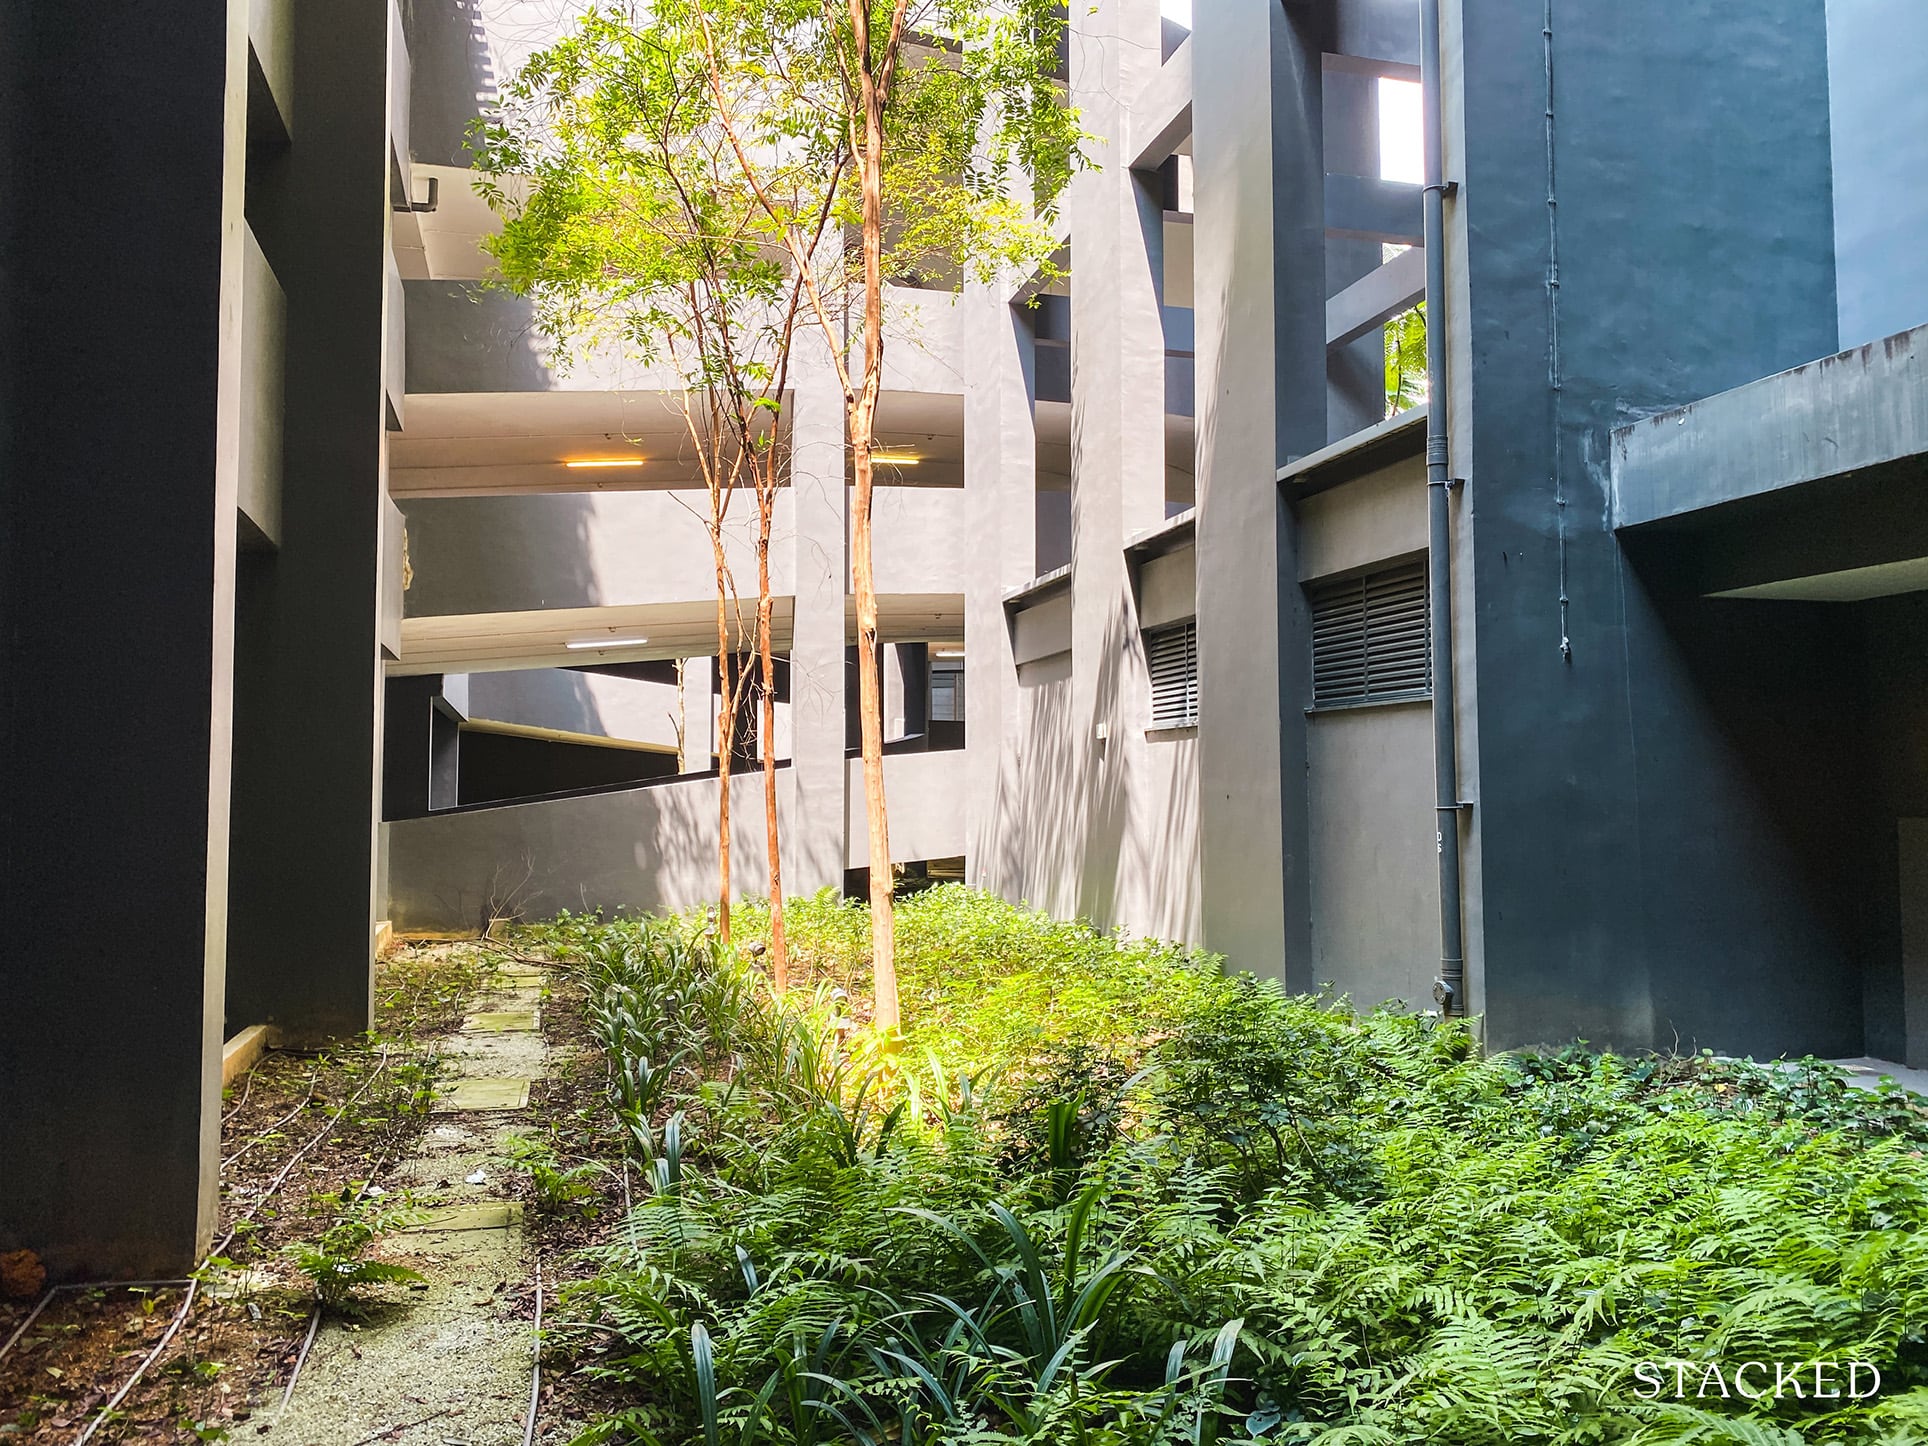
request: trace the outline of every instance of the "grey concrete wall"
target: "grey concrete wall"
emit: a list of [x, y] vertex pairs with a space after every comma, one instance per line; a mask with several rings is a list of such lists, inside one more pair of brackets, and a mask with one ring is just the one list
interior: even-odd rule
[[[1367, 1005], [1394, 998], [1418, 1005], [1429, 998], [1438, 950], [1438, 896], [1430, 706], [1424, 702], [1320, 711], [1309, 720], [1307, 762], [1310, 822], [1310, 905], [1315, 978]], [[1300, 581], [1345, 573], [1425, 551], [1428, 540], [1424, 459], [1415, 456], [1299, 502]]]
[[1852, 347], [1928, 321], [1928, 262], [1920, 238], [1928, 232], [1928, 8], [1913, 0], [1827, 0], [1827, 40], [1838, 288], [1839, 346]]
[[[539, 920], [560, 911], [681, 909], [714, 898], [718, 783], [711, 777], [583, 796], [446, 813], [388, 824], [390, 916], [398, 929], [473, 928], [493, 911]], [[894, 756], [885, 760], [894, 855], [898, 861], [963, 853], [963, 756], [956, 753]], [[767, 887], [762, 778], [739, 773], [732, 781], [733, 880], [742, 894], [759, 894]], [[794, 832], [795, 774], [788, 768], [780, 772], [780, 830]], [[861, 832], [852, 859], [864, 857]], [[851, 793], [861, 810], [861, 786]]]
[[1315, 981], [1349, 995], [1362, 1006], [1396, 998], [1415, 1005], [1429, 999], [1438, 949], [1436, 853], [1432, 833], [1426, 827], [1433, 800], [1430, 704], [1420, 702], [1330, 711], [1314, 716], [1307, 731], [1311, 850], [1310, 889]]
[[[706, 523], [709, 501], [701, 491], [540, 494], [520, 496], [404, 499], [414, 579], [406, 598], [408, 616], [417, 617], [705, 600], [715, 597], [714, 567]], [[726, 531], [726, 554], [740, 591], [755, 598], [755, 509], [751, 497], [735, 498]], [[773, 524], [772, 589], [785, 596], [792, 590], [795, 530], [790, 496], [780, 495]]]
[[[404, 498], [414, 579], [405, 599], [410, 617], [705, 600], [714, 597], [714, 571], [706, 523], [708, 499], [701, 491], [569, 493], [490, 497]], [[962, 489], [887, 487], [876, 490], [874, 541], [879, 592], [898, 594], [956, 594], [964, 592], [965, 561], [958, 547], [966, 509]], [[821, 543], [799, 534], [793, 489], [778, 496], [772, 530], [772, 588], [777, 595], [790, 596], [797, 584], [806, 547], [813, 566], [833, 564]], [[733, 501], [726, 532], [726, 555], [740, 595], [755, 599], [755, 502], [747, 493]]]
[[[1584, 1036], [1597, 1044], [1830, 1049], [1859, 1044], [1859, 1021], [1843, 1017], [1843, 945], [1813, 880], [1827, 877], [1826, 828], [1795, 828], [1785, 790], [1766, 808], [1759, 790], [1802, 735], [1773, 712], [1789, 698], [1788, 659], [1731, 615], [1697, 614], [1665, 597], [1665, 574], [1631, 569], [1608, 529], [1607, 432], [1612, 423], [1720, 391], [1830, 351], [1835, 328], [1824, 25], [1820, 0], [1772, 0], [1740, 10], [1709, 0], [1553, 9], [1558, 290], [1550, 288], [1546, 47], [1541, 10], [1501, 0], [1459, 0], [1454, 18], [1464, 44], [1455, 103], [1466, 149], [1455, 223], [1467, 229], [1471, 411], [1469, 505], [1479, 514], [1472, 624], [1477, 636], [1479, 907], [1488, 1029], [1495, 1044]], [[1740, 745], [1728, 729], [1751, 705], [1766, 711], [1756, 747]], [[1762, 678], [1717, 703], [1707, 693], [1752, 666]], [[1827, 792], [1817, 780], [1802, 802], [1818, 805]]]
[[[133, 24], [112, 8], [0, 4], [0, 423], [0, 886], [11, 937], [0, 1073], [0, 1250], [35, 1249], [55, 1279], [178, 1276], [194, 1266], [217, 1220], [224, 937], [227, 924], [231, 671], [241, 406], [246, 5], [161, 2]], [[112, 703], [85, 682], [88, 647], [113, 648]]]

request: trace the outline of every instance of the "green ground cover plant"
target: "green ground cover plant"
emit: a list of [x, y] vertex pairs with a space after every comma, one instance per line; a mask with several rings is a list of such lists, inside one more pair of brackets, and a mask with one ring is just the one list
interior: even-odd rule
[[[719, 946], [700, 918], [559, 922], [544, 939], [585, 986], [589, 1025], [607, 1056], [607, 1108], [620, 1123], [630, 1207], [564, 1305], [563, 1343], [626, 1402], [589, 1439], [714, 1446], [1240, 1443], [1886, 1443], [1928, 1442], [1928, 1117], [1909, 1096], [1852, 1092], [1830, 1067], [1592, 1054], [1482, 1056], [1462, 1023], [1285, 994], [1202, 955], [1062, 924], [951, 885], [902, 902], [898, 920], [906, 1032], [879, 1037], [865, 1026], [862, 906], [793, 900], [788, 921], [797, 988], [776, 999], [755, 966], [755, 909], [738, 914], [736, 949]], [[1732, 1368], [1745, 1362], [1871, 1362], [1883, 1389], [1862, 1399], [1735, 1395]], [[1642, 1397], [1637, 1367], [1677, 1361], [1686, 1391]], [[1695, 1394], [1710, 1365], [1725, 1365], [1720, 1393]]]

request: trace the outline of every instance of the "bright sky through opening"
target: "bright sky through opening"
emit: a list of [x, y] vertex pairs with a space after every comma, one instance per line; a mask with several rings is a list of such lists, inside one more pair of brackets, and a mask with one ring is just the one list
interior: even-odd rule
[[1382, 179], [1403, 182], [1424, 183], [1422, 87], [1414, 82], [1382, 78], [1378, 82], [1380, 133], [1380, 170]]

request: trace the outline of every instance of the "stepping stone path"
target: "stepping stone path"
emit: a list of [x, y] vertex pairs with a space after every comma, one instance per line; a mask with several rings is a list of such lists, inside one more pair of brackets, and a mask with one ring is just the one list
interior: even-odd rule
[[528, 1409], [534, 1344], [532, 1324], [513, 1312], [533, 1271], [521, 1230], [521, 1206], [507, 1199], [501, 1161], [529, 1096], [530, 1081], [544, 1074], [548, 1052], [537, 1027], [543, 973], [519, 966], [495, 971], [492, 992], [440, 1047], [445, 1067], [432, 1110], [434, 1117], [414, 1156], [398, 1165], [389, 1189], [408, 1189], [425, 1215], [407, 1234], [387, 1241], [382, 1257], [410, 1265], [428, 1279], [403, 1302], [377, 1308], [360, 1324], [324, 1323], [285, 1412], [271, 1404], [233, 1434], [235, 1440], [261, 1438], [285, 1446], [446, 1446], [520, 1446]]

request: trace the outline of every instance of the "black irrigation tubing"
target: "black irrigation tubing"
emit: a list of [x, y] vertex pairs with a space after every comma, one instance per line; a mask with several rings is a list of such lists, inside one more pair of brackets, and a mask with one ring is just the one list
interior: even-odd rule
[[[210, 1258], [223, 1254], [243, 1225], [251, 1222], [259, 1211], [278, 1191], [297, 1163], [334, 1131], [340, 1120], [387, 1068], [390, 1056], [389, 1048], [384, 1047], [380, 1062], [346, 1103], [331, 1115], [322, 1129], [290, 1158], [263, 1193], [209, 1253]], [[73, 1446], [85, 1446], [138, 1383], [171, 1342], [190, 1312], [200, 1284], [198, 1277], [190, 1281], [183, 1302], [160, 1339], [127, 1380], [76, 1439]], [[314, 1087], [311, 1079], [310, 1098]]]
[[539, 1258], [535, 1266], [535, 1294], [534, 1339], [532, 1349], [532, 1380], [529, 1404], [521, 1446], [532, 1446], [536, 1429], [540, 1399], [541, 1375], [541, 1335], [544, 1300], [541, 1263]]
[[287, 1409], [297, 1381], [317, 1336], [323, 1313], [321, 1304], [317, 1302], [311, 1309], [308, 1327], [278, 1408], [277, 1417]]
[[47, 1290], [38, 1303], [19, 1326], [0, 1347], [0, 1361], [4, 1359], [14, 1346], [23, 1336], [53, 1298], [60, 1287], [55, 1287]]
[[242, 1096], [224, 1116], [222, 1121], [223, 1126], [234, 1119], [246, 1104], [250, 1096], [255, 1076], [254, 1070], [250, 1067], [246, 1072], [246, 1078]]

